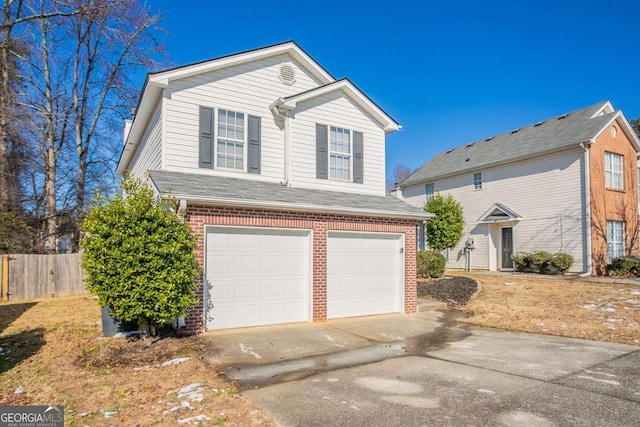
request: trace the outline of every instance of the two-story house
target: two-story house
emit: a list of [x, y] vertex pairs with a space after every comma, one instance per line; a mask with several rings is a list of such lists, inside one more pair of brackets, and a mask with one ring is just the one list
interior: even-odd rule
[[129, 169], [134, 176], [147, 176], [160, 194], [173, 194], [198, 237], [197, 256], [204, 270], [203, 286], [199, 292], [201, 303], [190, 311], [186, 319], [186, 332], [214, 329], [304, 321], [398, 312], [410, 313], [416, 310], [415, 224], [429, 215], [405, 202], [385, 195], [385, 136], [401, 126], [347, 79], [337, 80], [293, 41], [148, 74], [134, 119], [125, 126], [125, 145], [116, 171], [121, 174]]
[[[492, 270], [511, 270], [513, 266], [511, 255], [515, 252], [547, 251], [568, 253], [576, 259], [571, 271], [589, 274], [603, 274], [608, 261], [616, 257], [638, 252], [638, 182], [637, 159], [640, 142], [622, 112], [616, 111], [610, 102], [601, 103], [442, 152], [425, 164], [399, 184], [400, 197], [417, 207], [423, 207], [427, 199], [437, 193], [450, 194], [463, 205], [466, 231], [459, 245], [448, 253], [447, 267]], [[424, 236], [419, 236], [419, 246], [424, 247]]]

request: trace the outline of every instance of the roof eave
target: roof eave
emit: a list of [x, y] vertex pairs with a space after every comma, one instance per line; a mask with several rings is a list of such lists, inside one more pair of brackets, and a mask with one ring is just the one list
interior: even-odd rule
[[435, 215], [426, 212], [422, 213], [415, 212], [415, 214], [381, 210], [365, 210], [354, 208], [339, 207], [315, 205], [299, 204], [294, 205], [286, 203], [249, 200], [195, 196], [187, 194], [170, 194], [177, 199], [184, 199], [189, 202], [210, 205], [262, 209], [275, 209], [296, 212], [327, 213], [344, 214], [354, 216], [367, 216], [385, 218], [392, 218], [416, 220], [427, 220]]

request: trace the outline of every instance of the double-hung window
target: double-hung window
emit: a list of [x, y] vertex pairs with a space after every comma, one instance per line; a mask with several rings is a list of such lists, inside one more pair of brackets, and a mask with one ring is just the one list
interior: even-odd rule
[[607, 231], [607, 256], [609, 264], [614, 258], [625, 256], [625, 223], [621, 221], [606, 221]]
[[605, 184], [607, 188], [619, 189], [622, 190], [623, 188], [623, 165], [622, 156], [618, 154], [607, 152], [605, 152]]
[[432, 198], [435, 196], [435, 184], [433, 183], [428, 183], [427, 185], [426, 183], [425, 190], [426, 200], [427, 202]]
[[482, 174], [481, 172], [474, 173], [473, 180], [474, 190], [481, 190], [483, 185]]
[[217, 128], [218, 132], [217, 139], [217, 166], [221, 168], [244, 170], [245, 144], [245, 114], [223, 109], [218, 109], [218, 113]]
[[350, 130], [332, 126], [330, 126], [330, 141], [329, 170], [331, 179], [343, 180], [347, 181], [351, 179], [351, 134]]

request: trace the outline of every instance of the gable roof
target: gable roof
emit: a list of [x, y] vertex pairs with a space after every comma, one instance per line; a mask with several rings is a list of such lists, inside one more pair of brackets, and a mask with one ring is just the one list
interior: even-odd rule
[[494, 203], [478, 220], [479, 223], [498, 223], [503, 222], [518, 221], [522, 219], [522, 217], [514, 211], [508, 208], [504, 205], [500, 203]]
[[364, 216], [425, 220], [434, 216], [395, 197], [376, 196], [311, 189], [288, 187], [277, 183], [208, 175], [161, 171], [150, 171], [149, 175], [153, 183], [161, 194], [170, 194], [174, 197], [192, 202], [224, 206], [257, 208], [307, 212], [330, 213]]
[[296, 60], [323, 84], [331, 83], [336, 79], [299, 46], [293, 41], [285, 42], [251, 50], [215, 58], [178, 67], [159, 72], [148, 74], [140, 96], [136, 110], [136, 114], [120, 157], [117, 168], [117, 173], [123, 174], [125, 167], [133, 156], [145, 130], [145, 126], [149, 121], [160, 98], [163, 90], [173, 81], [199, 74], [208, 72], [257, 60], [268, 57], [286, 53]]
[[616, 111], [608, 100], [588, 107], [545, 120], [495, 136], [480, 140], [440, 153], [400, 183], [401, 187], [437, 179], [492, 166], [537, 156], [565, 149], [582, 144], [587, 145], [593, 143], [598, 135], [611, 123], [616, 120], [620, 121], [622, 129], [635, 147], [636, 151], [640, 151], [640, 141], [621, 111]]
[[347, 97], [353, 101], [362, 108], [383, 126], [385, 133], [388, 133], [399, 130], [401, 126], [347, 78], [345, 78], [293, 95], [279, 99], [274, 105], [279, 109], [290, 111], [295, 109], [299, 103], [321, 96], [335, 92], [341, 92]]

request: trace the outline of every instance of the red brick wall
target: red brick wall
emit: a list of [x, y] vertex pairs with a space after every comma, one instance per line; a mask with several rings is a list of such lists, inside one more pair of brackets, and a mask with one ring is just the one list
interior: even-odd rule
[[[331, 230], [350, 231], [399, 233], [405, 234], [405, 313], [415, 313], [417, 293], [416, 284], [416, 233], [415, 221], [410, 220], [323, 214], [315, 214], [254, 209], [220, 208], [201, 205], [188, 206], [187, 216], [193, 231], [198, 237], [196, 255], [204, 271], [204, 250], [205, 226], [212, 225], [246, 226], [308, 229], [313, 231], [313, 321], [326, 321], [327, 297], [327, 232]], [[203, 304], [201, 303], [190, 310], [186, 319], [186, 327], [182, 333], [197, 333], [202, 331], [205, 325]], [[201, 286], [198, 291], [198, 297], [202, 302], [204, 290]]]

